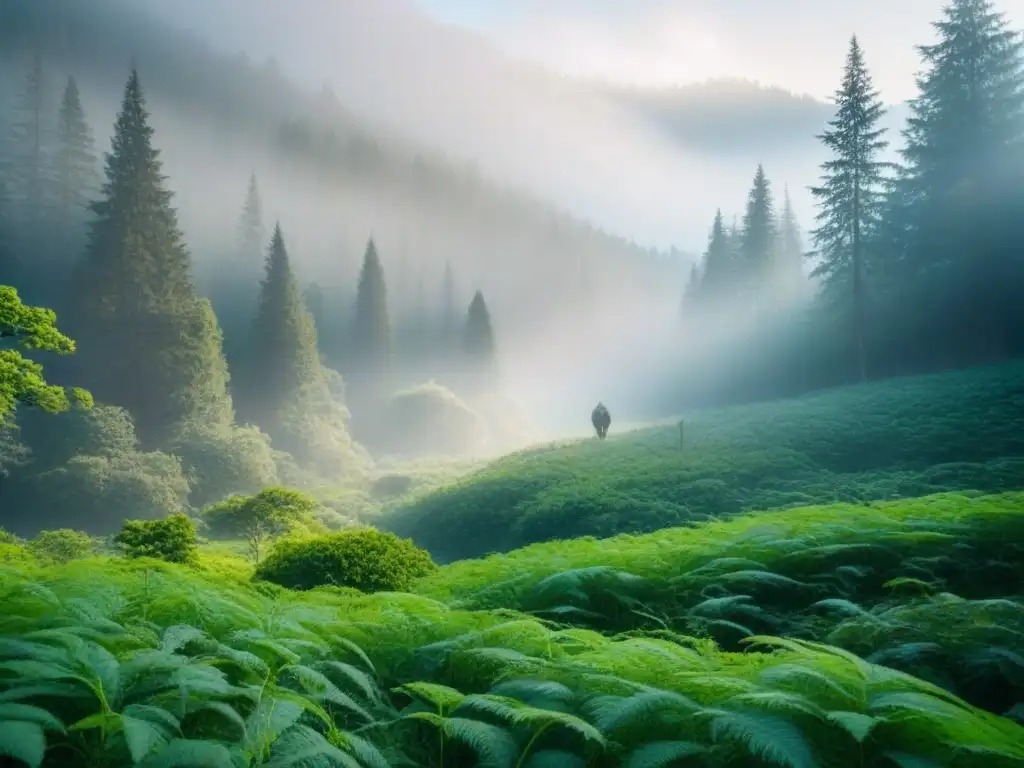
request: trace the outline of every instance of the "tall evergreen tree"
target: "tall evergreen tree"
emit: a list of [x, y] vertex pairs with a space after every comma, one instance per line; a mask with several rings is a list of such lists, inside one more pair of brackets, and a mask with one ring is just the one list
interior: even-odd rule
[[789, 193], [788, 184], [784, 188], [783, 205], [777, 227], [777, 236], [775, 252], [775, 271], [782, 288], [792, 289], [802, 283], [804, 274], [803, 270], [804, 252], [802, 236]]
[[763, 166], [759, 164], [756, 171], [743, 216], [739, 250], [740, 259], [739, 270], [744, 291], [754, 299], [756, 307], [760, 305], [760, 297], [770, 274], [773, 247], [776, 235], [775, 230], [775, 218], [772, 194]]
[[[484, 377], [494, 373], [496, 349], [491, 317], [482, 292], [478, 290], [474, 295], [467, 312], [463, 335], [463, 349], [471, 371], [475, 376]], [[479, 383], [490, 383], [485, 380], [480, 380]]]
[[238, 225], [234, 268], [246, 276], [258, 271], [266, 235], [263, 219], [263, 207], [256, 174], [251, 174], [248, 183], [246, 195]]
[[7, 182], [8, 210], [13, 219], [28, 231], [32, 231], [42, 225], [50, 212], [52, 175], [52, 160], [50, 156], [51, 126], [47, 119], [49, 105], [46, 78], [41, 53], [37, 50], [33, 56], [32, 65], [26, 77], [14, 111], [14, 120], [11, 125], [9, 141], [9, 159], [5, 170]]
[[94, 140], [85, 116], [76, 82], [73, 77], [68, 77], [58, 116], [54, 167], [61, 218], [64, 226], [75, 230], [82, 224], [82, 217], [98, 191], [99, 180]]
[[365, 252], [358, 283], [352, 332], [351, 379], [361, 397], [385, 395], [391, 383], [390, 378], [392, 359], [392, 332], [388, 307], [388, 295], [384, 272], [374, 241], [370, 239]]
[[811, 189], [818, 208], [816, 216], [817, 227], [812, 233], [817, 264], [811, 275], [822, 279], [825, 298], [843, 311], [851, 308], [855, 343], [857, 376], [863, 381], [868, 375], [866, 338], [867, 304], [865, 281], [866, 277], [867, 243], [876, 235], [880, 217], [886, 163], [878, 158], [888, 143], [883, 139], [884, 129], [877, 124], [885, 113], [865, 64], [862, 51], [855, 35], [851, 40], [841, 84], [835, 95], [836, 115], [820, 138], [833, 156], [823, 164], [820, 185]]
[[160, 446], [178, 430], [192, 423], [214, 426], [231, 424], [234, 415], [227, 391], [227, 370], [221, 347], [221, 335], [210, 303], [197, 297], [191, 277], [191, 264], [165, 182], [137, 72], [131, 71], [107, 158], [101, 197], [92, 206], [93, 213], [86, 254], [76, 270], [72, 310], [79, 339], [81, 375], [99, 401], [125, 407], [134, 417], [143, 446]]
[[928, 290], [938, 317], [959, 318], [942, 329], [965, 348], [1002, 347], [1015, 301], [1008, 290], [1018, 276], [1019, 243], [1024, 233], [1024, 206], [1016, 192], [1024, 181], [1024, 78], [1021, 37], [993, 7], [991, 0], [951, 0], [934, 26], [939, 36], [937, 43], [918, 47], [926, 67], [918, 82], [919, 94], [911, 103], [912, 113], [904, 134], [904, 198], [910, 201], [908, 207], [906, 263], [912, 272], [904, 278], [917, 288]]
[[736, 267], [732, 244], [724, 223], [724, 217], [718, 208], [709, 234], [708, 245], [703, 257], [704, 265], [700, 287], [702, 295], [709, 300], [718, 300], [728, 297], [735, 287]]

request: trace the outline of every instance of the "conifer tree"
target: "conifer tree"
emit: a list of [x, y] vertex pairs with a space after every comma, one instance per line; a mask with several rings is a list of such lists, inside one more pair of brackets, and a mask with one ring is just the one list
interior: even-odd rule
[[735, 263], [732, 245], [724, 224], [724, 219], [721, 209], [717, 209], [704, 256], [704, 267], [700, 285], [702, 295], [711, 300], [726, 298], [735, 287]]
[[37, 50], [15, 107], [15, 118], [10, 128], [9, 147], [9, 159], [5, 170], [9, 215], [30, 232], [44, 224], [50, 212], [52, 175], [52, 160], [50, 153], [51, 126], [47, 120], [48, 106], [46, 79], [41, 53]]
[[385, 394], [390, 383], [392, 348], [392, 334], [388, 306], [388, 295], [384, 272], [372, 237], [368, 242], [358, 282], [352, 331], [351, 378], [360, 396], [380, 396]]
[[478, 374], [487, 374], [493, 372], [495, 361], [495, 340], [489, 311], [482, 293], [479, 289], [474, 295], [467, 312], [464, 328], [463, 343], [464, 352], [471, 371]]
[[782, 209], [777, 227], [777, 236], [775, 252], [775, 269], [780, 285], [785, 289], [793, 289], [803, 281], [803, 271], [804, 251], [802, 235], [795, 213], [787, 184], [785, 184]]
[[238, 224], [237, 247], [235, 255], [235, 269], [246, 275], [254, 274], [258, 271], [266, 235], [263, 219], [263, 206], [256, 175], [251, 173], [241, 214]]
[[842, 82], [835, 96], [837, 111], [828, 128], [819, 138], [833, 155], [824, 163], [820, 185], [811, 189], [818, 207], [816, 218], [817, 227], [812, 234], [818, 264], [811, 275], [822, 278], [825, 297], [841, 307], [852, 307], [858, 377], [863, 380], [867, 378], [866, 323], [867, 318], [865, 281], [866, 243], [877, 230], [886, 164], [878, 158], [887, 143], [883, 138], [884, 130], [877, 125], [884, 112], [865, 64], [857, 38], [852, 37]]
[[1020, 146], [1024, 135], [1024, 72], [1021, 37], [993, 7], [991, 0], [951, 0], [934, 26], [939, 38], [936, 43], [919, 47], [926, 69], [918, 79], [919, 94], [911, 103], [912, 114], [904, 134], [904, 198], [912, 202], [908, 207], [906, 264], [910, 271], [903, 280], [931, 291], [931, 301], [944, 304], [943, 316], [957, 322], [939, 329], [940, 335], [957, 334], [966, 348], [986, 347], [996, 352], [1005, 343], [1014, 302], [1009, 288], [1016, 279], [1024, 209], [1013, 192], [1024, 180], [1024, 157]]
[[191, 423], [228, 426], [233, 420], [220, 332], [210, 303], [197, 297], [191, 275], [191, 264], [165, 182], [137, 72], [133, 70], [127, 82], [110, 149], [105, 158], [105, 177], [100, 198], [94, 204], [86, 254], [76, 270], [72, 307], [79, 338], [81, 376], [101, 402], [122, 406], [132, 414], [143, 447], [162, 446], [173, 433]]
[[755, 174], [743, 217], [739, 249], [740, 263], [738, 267], [744, 292], [753, 297], [757, 307], [760, 303], [760, 296], [770, 273], [772, 252], [775, 239], [775, 218], [771, 188], [763, 167], [760, 163]]
[[65, 227], [77, 229], [82, 221], [82, 217], [98, 191], [97, 161], [92, 133], [86, 120], [77, 85], [73, 77], [68, 77], [58, 116], [54, 165], [61, 219]]

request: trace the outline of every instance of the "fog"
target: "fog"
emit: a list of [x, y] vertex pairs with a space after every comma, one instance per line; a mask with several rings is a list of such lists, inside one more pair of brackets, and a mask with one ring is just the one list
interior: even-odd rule
[[[797, 131], [788, 127], [762, 142], [749, 131], [725, 147], [687, 141], [687, 130], [653, 117], [621, 93], [566, 78], [509, 58], [471, 32], [435, 23], [404, 0], [299, 0], [287, 4], [276, 0], [97, 0], [77, 7], [62, 6], [71, 36], [51, 48], [47, 74], [55, 99], [67, 74], [76, 75], [99, 148], [106, 150], [130, 58], [138, 68], [182, 225], [202, 277], [233, 255], [236, 225], [250, 173], [258, 177], [267, 232], [279, 221], [301, 280], [321, 287], [334, 322], [347, 322], [365, 244], [373, 236], [384, 263], [393, 322], [400, 324], [421, 304], [436, 310], [443, 267], [453, 265], [461, 307], [480, 289], [491, 307], [503, 385], [545, 436], [586, 430], [591, 406], [603, 399], [621, 420], [649, 414], [648, 394], [676, 376], [685, 352], [712, 347], [707, 318], [680, 323], [680, 303], [689, 266], [703, 248], [715, 208], [740, 213], [757, 162], [764, 161], [778, 197], [787, 182], [802, 223], [810, 223], [809, 185], [822, 154], [813, 137], [830, 108], [815, 102]], [[331, 170], [315, 152], [282, 146], [281, 125], [297, 119], [316, 136], [334, 136], [344, 147], [355, 136], [372, 136], [385, 160], [377, 170], [360, 174]], [[31, 44], [26, 38], [20, 50], [11, 49], [6, 72], [24, 72]], [[718, 332], [739, 339], [750, 319], [718, 323]], [[224, 56], [218, 65], [193, 39], [172, 30], [192, 34]], [[3, 86], [9, 100], [18, 83], [7, 78]], [[450, 174], [439, 187], [431, 167]], [[238, 83], [251, 90], [241, 97], [229, 91]], [[400, 385], [417, 384], [411, 372]], [[161, 20], [151, 25], [142, 10]]]

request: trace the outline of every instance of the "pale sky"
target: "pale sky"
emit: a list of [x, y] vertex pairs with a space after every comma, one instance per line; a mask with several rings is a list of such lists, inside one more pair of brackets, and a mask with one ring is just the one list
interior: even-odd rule
[[[561, 73], [652, 85], [668, 85], [720, 77], [742, 77], [821, 97], [833, 93], [848, 39], [853, 32], [858, 35], [879, 88], [887, 101], [900, 101], [913, 96], [918, 59], [913, 45], [932, 41], [931, 22], [939, 18], [946, 0], [857, 0], [851, 3], [834, 0], [415, 0], [421, 8], [439, 20], [474, 29], [515, 56], [531, 59]], [[1024, 0], [997, 0], [996, 5], [1013, 23], [1024, 22]]]

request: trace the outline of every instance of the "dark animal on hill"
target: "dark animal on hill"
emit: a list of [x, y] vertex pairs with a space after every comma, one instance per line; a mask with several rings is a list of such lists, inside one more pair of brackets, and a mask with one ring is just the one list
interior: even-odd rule
[[591, 413], [592, 423], [596, 431], [598, 438], [602, 440], [606, 438], [611, 422], [611, 417], [609, 411], [600, 401]]

